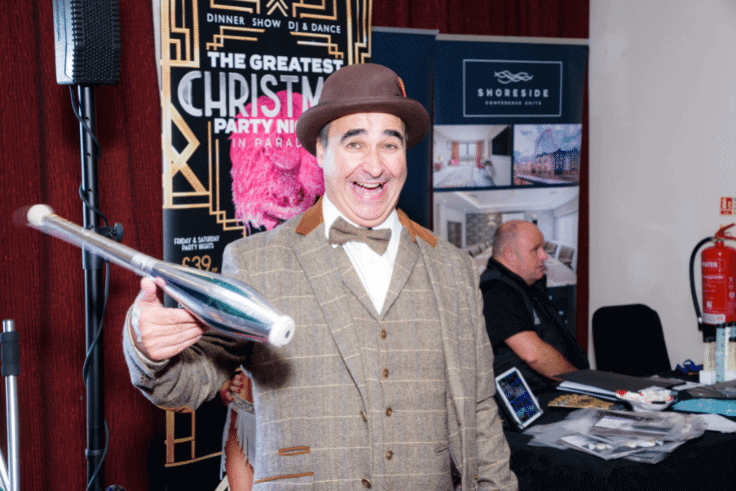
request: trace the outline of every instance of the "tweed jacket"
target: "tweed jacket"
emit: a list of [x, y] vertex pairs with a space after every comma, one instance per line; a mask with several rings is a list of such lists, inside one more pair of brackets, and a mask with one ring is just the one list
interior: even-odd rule
[[[371, 430], [365, 428], [365, 379], [353, 319], [345, 305], [346, 286], [332, 258], [319, 204], [271, 231], [240, 239], [226, 247], [222, 271], [252, 286], [279, 309], [296, 320], [295, 337], [284, 347], [238, 342], [215, 333], [208, 333], [195, 345], [167, 362], [153, 363], [136, 354], [128, 337], [123, 343], [132, 381], [153, 403], [166, 407], [195, 407], [213, 397], [239, 364], [245, 366], [253, 382], [254, 405], [257, 417], [257, 451], [253, 489], [332, 489], [329, 482], [312, 482], [315, 475], [329, 475], [325, 466], [349, 466], [352, 475], [366, 463]], [[461, 474], [464, 490], [517, 489], [517, 481], [509, 466], [509, 449], [503, 434], [495, 402], [492, 352], [485, 325], [477, 270], [470, 257], [445, 241], [440, 240], [399, 212], [403, 227], [399, 251], [384, 310], [398, 294], [396, 290], [410, 271], [405, 266], [424, 260], [439, 311], [443, 352], [446, 366], [448, 431], [451, 456]]]

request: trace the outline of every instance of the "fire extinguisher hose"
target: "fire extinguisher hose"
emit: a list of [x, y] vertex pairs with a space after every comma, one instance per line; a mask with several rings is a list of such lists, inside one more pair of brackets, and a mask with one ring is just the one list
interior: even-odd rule
[[702, 316], [697, 297], [694, 275], [694, 265], [697, 254], [700, 248], [707, 243], [715, 239], [712, 237], [706, 237], [699, 242], [693, 250], [691, 255], [689, 264], [690, 268], [690, 284], [693, 303], [696, 314], [699, 330], [702, 330]]

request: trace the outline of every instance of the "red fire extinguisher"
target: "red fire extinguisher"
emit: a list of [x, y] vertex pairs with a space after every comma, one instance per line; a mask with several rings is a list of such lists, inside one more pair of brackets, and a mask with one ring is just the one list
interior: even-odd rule
[[[736, 249], [724, 244], [724, 240], [736, 240], [736, 237], [724, 234], [726, 230], [736, 224], [731, 224], [718, 230], [714, 237], [703, 239], [696, 247], [691, 257], [691, 288], [696, 312], [698, 317], [699, 327], [703, 324], [714, 325], [736, 322]], [[712, 241], [716, 244], [703, 250], [701, 255], [703, 307], [703, 312], [701, 317], [695, 292], [693, 276], [693, 268], [694, 258], [699, 248], [704, 244]]]

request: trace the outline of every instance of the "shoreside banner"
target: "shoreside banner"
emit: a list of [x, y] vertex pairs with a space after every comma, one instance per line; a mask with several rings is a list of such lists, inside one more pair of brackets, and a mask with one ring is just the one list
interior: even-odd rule
[[330, 2], [239, 0], [161, 0], [161, 45], [164, 260], [216, 272], [220, 271], [223, 247], [236, 238], [272, 228], [310, 207], [324, 191], [322, 173], [314, 158], [299, 145], [295, 133], [295, 123], [302, 112], [317, 103], [325, 78], [343, 66], [369, 60], [371, 36], [370, 1], [338, 0]]
[[492, 238], [502, 224], [510, 220], [524, 220], [536, 224], [545, 239], [545, 271], [547, 287], [571, 334], [576, 335], [577, 269], [578, 255], [587, 253], [579, 248], [580, 194], [581, 171], [585, 171], [583, 140], [583, 105], [588, 54], [587, 40], [437, 35], [434, 85], [434, 120], [432, 144], [433, 232], [472, 254], [482, 275], [492, 254]]

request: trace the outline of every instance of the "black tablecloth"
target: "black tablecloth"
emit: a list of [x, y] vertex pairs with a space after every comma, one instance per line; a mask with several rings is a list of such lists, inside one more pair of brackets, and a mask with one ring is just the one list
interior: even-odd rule
[[[528, 446], [531, 436], [509, 430], [505, 432], [511, 451], [511, 467], [519, 479], [520, 490], [563, 490], [567, 491], [584, 490], [648, 490], [736, 490], [736, 434], [707, 431], [699, 438], [686, 442], [658, 464], [646, 464], [623, 459], [605, 460], [578, 450], [535, 446]], [[562, 420], [570, 413], [570, 409], [548, 408], [548, 402], [564, 392], [550, 392], [537, 395], [546, 411], [536, 424], [547, 424]]]

